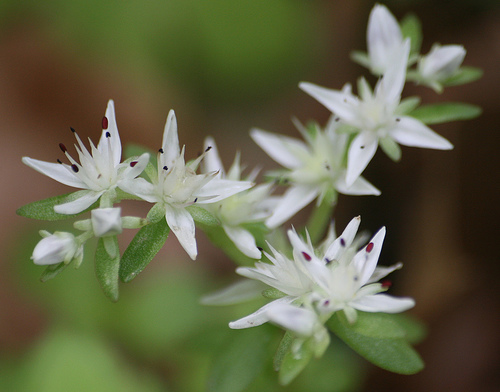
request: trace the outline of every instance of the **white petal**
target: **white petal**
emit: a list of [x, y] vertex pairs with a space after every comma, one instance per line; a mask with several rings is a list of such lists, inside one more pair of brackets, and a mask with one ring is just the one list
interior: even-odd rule
[[367, 282], [368, 283], [372, 283], [377, 282], [381, 279], [389, 274], [394, 271], [402, 268], [403, 264], [402, 263], [398, 263], [394, 265], [389, 267], [385, 267], [377, 266], [375, 270], [370, 278]]
[[266, 152], [273, 160], [285, 167], [291, 169], [299, 168], [302, 164], [302, 160], [300, 158], [309, 154], [306, 145], [301, 140], [256, 129], [251, 129], [250, 135], [256, 144]]
[[71, 186], [73, 187], [86, 189], [87, 185], [82, 181], [72, 174], [71, 169], [69, 171], [67, 165], [56, 163], [52, 163], [30, 158], [28, 157], [23, 157], [22, 162], [33, 169], [65, 185]]
[[377, 195], [377, 196], [381, 194], [380, 190], [379, 190], [366, 180], [360, 176], [348, 187], [346, 180], [346, 175], [341, 175], [337, 180], [335, 184], [337, 191], [343, 194], [348, 195]]
[[245, 279], [236, 282], [225, 288], [203, 296], [200, 302], [205, 305], [230, 305], [239, 303], [254, 299], [260, 296], [263, 290], [269, 287], [261, 282], [253, 280]]
[[176, 236], [179, 242], [193, 260], [195, 260], [197, 255], [197, 246], [195, 236], [195, 225], [192, 216], [183, 208], [178, 208], [168, 205], [166, 207], [166, 217], [167, 223]]
[[300, 88], [317, 100], [348, 124], [356, 124], [358, 121], [358, 114], [354, 109], [358, 104], [358, 99], [348, 92], [328, 89], [311, 83], [301, 82], [299, 85]]
[[204, 203], [211, 203], [216, 202], [248, 189], [255, 185], [251, 182], [247, 181], [234, 181], [222, 179], [215, 178], [209, 182], [201, 188], [195, 193], [197, 197], [211, 197], [210, 199], [197, 201], [201, 204]]
[[351, 220], [342, 233], [330, 246], [325, 253], [324, 257], [330, 260], [338, 260], [340, 254], [343, 249], [347, 249], [352, 243], [355, 237], [359, 227], [361, 220], [360, 215]]
[[398, 23], [395, 18], [385, 6], [376, 4], [370, 14], [367, 31], [367, 41], [368, 51], [373, 71], [379, 74], [383, 73], [386, 69], [389, 59], [394, 48], [401, 44], [402, 40], [402, 34]]
[[161, 201], [159, 197], [154, 190], [156, 190], [155, 186], [147, 181], [143, 178], [137, 178], [135, 179], [129, 179], [121, 180], [118, 185], [120, 189], [132, 195], [137, 196], [146, 201], [152, 203], [156, 203]]
[[223, 225], [223, 229], [231, 240], [242, 253], [251, 258], [256, 259], [261, 259], [262, 256], [261, 253], [257, 247], [253, 235], [248, 231], [242, 227], [234, 226]]
[[[112, 156], [108, 158], [111, 159], [115, 167], [120, 163], [122, 150], [121, 143], [116, 122], [114, 104], [113, 100], [109, 100], [105, 114], [106, 120], [107, 118], [108, 127], [102, 131], [101, 137], [98, 146], [98, 150], [107, 157], [108, 155], [108, 143], [112, 144], [111, 145], [111, 150]], [[106, 135], [109, 131], [110, 137]]]
[[269, 321], [267, 310], [271, 307], [277, 304], [284, 303], [290, 303], [294, 301], [295, 297], [286, 296], [273, 301], [265, 305], [259, 309], [255, 312], [247, 316], [235, 321], [229, 323], [229, 327], [233, 329], [240, 329], [252, 327], [261, 325]]
[[164, 153], [160, 155], [162, 162], [162, 166], [171, 166], [180, 154], [180, 150], [178, 137], [176, 116], [173, 110], [169, 112], [164, 130], [162, 146]]
[[347, 186], [351, 186], [362, 173], [375, 154], [378, 146], [378, 139], [374, 137], [371, 133], [366, 132], [362, 132], [354, 138], [349, 148], [348, 157], [348, 164], [346, 178], [346, 182]]
[[353, 261], [356, 267], [361, 274], [359, 280], [361, 284], [367, 283], [372, 275], [376, 268], [381, 251], [386, 232], [385, 227], [382, 227], [372, 238], [368, 244], [355, 255]]
[[212, 137], [207, 137], [204, 144], [205, 152], [210, 146], [210, 152], [206, 154], [206, 155], [202, 162], [202, 168], [203, 173], [207, 173], [215, 171], [219, 171], [224, 178], [224, 169], [215, 141]]
[[79, 213], [83, 211], [89, 207], [98, 200], [100, 196], [105, 192], [103, 191], [98, 192], [92, 191], [88, 191], [81, 197], [73, 201], [66, 203], [54, 206], [54, 211], [61, 214], [75, 214]]
[[314, 333], [315, 327], [318, 323], [318, 318], [315, 312], [309, 309], [303, 308], [289, 304], [279, 303], [278, 304], [274, 304], [268, 308], [266, 313], [270, 321], [282, 327], [295, 333], [301, 337], [309, 337]]
[[[136, 159], [135, 163], [136, 162], [134, 166], [128, 165], [123, 171], [120, 176], [121, 178], [125, 179], [133, 179], [141, 174], [146, 167], [149, 161], [149, 155], [148, 153], [144, 153]], [[121, 181], [124, 181], [119, 179], [118, 184], [119, 185]]]
[[270, 228], [274, 228], [280, 225], [286, 221], [307, 205], [318, 196], [318, 191], [315, 187], [297, 186], [291, 186], [283, 195], [281, 200], [272, 214], [266, 221], [266, 225]]
[[376, 295], [367, 296], [357, 299], [351, 302], [350, 305], [354, 308], [361, 311], [370, 312], [399, 313], [407, 310], [415, 306], [415, 301], [411, 298], [405, 297], [399, 298], [390, 296], [386, 294], [374, 294]]
[[402, 45], [397, 50], [391, 64], [384, 73], [383, 77], [377, 84], [375, 90], [375, 95], [378, 99], [382, 99], [388, 103], [399, 102], [406, 78], [407, 66], [410, 48], [410, 40], [406, 39]]
[[390, 131], [390, 136], [400, 144], [408, 146], [446, 150], [454, 148], [450, 142], [433, 131], [417, 119], [408, 116], [404, 116], [399, 118], [400, 121], [397, 123], [397, 127]]

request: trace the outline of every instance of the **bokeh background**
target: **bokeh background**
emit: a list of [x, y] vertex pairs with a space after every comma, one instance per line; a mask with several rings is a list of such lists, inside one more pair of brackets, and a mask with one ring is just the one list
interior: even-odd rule
[[[61, 156], [57, 143], [73, 143], [70, 126], [96, 141], [100, 133], [100, 122], [108, 100], [113, 97], [122, 141], [158, 148], [169, 108], [176, 111], [181, 142], [187, 144], [187, 158], [196, 156], [206, 135], [214, 136], [227, 166], [238, 148], [250, 168], [259, 163], [269, 169], [275, 166], [253, 143], [247, 133], [251, 126], [297, 136], [290, 117], [326, 122], [329, 112], [296, 87], [303, 80], [337, 89], [367, 72], [349, 60], [350, 50], [364, 50], [366, 23], [373, 1], [238, 0], [66, 1], [0, 0], [0, 130], [2, 235], [0, 245], [0, 391], [203, 391], [213, 385], [213, 365], [224, 348], [245, 351], [241, 342], [232, 344], [236, 334], [244, 333], [248, 343], [259, 338], [259, 331], [229, 331], [226, 323], [259, 307], [257, 302], [238, 308], [216, 309], [199, 306], [198, 297], [235, 279], [233, 264], [198, 232], [199, 260], [191, 262], [173, 238], [143, 274], [122, 288], [118, 304], [108, 303], [94, 279], [91, 254], [79, 270], [70, 269], [44, 285], [37, 280], [42, 270], [28, 260], [41, 230], [69, 229], [71, 225], [36, 222], [14, 215], [19, 205], [70, 191], [66, 188], [20, 164], [22, 155], [52, 161]], [[398, 376], [373, 367], [337, 344], [322, 360], [314, 362], [288, 389], [296, 391], [498, 391], [500, 387], [499, 255], [500, 185], [499, 122], [500, 8], [497, 0], [425, 1], [386, 1], [398, 20], [412, 10], [422, 20], [425, 54], [434, 42], [463, 44], [468, 51], [464, 64], [484, 68], [484, 78], [469, 85], [449, 88], [440, 96], [424, 88], [407, 85], [404, 95], [421, 94], [424, 102], [461, 101], [483, 106], [484, 114], [478, 119], [433, 127], [456, 146], [449, 152], [403, 148], [403, 160], [396, 165], [379, 152], [364, 176], [382, 190], [381, 197], [341, 197], [335, 215], [339, 229], [355, 215], [362, 214], [362, 227], [373, 232], [383, 225], [389, 227], [381, 262], [388, 264], [403, 260], [406, 268], [394, 274], [393, 293], [415, 296], [417, 307], [411, 312], [429, 327], [429, 337], [417, 347], [428, 366], [415, 376]], [[247, 390], [280, 390], [268, 363], [264, 372]], [[145, 215], [147, 206], [129, 202], [126, 212]]]

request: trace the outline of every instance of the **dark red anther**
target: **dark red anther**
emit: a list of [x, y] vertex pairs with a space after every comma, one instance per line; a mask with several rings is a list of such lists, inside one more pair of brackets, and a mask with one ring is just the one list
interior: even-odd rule
[[311, 257], [308, 253], [304, 252], [302, 252], [303, 257], [307, 260], [305, 261], [311, 261], [312, 258]]
[[71, 132], [76, 133], [76, 130], [72, 127], [70, 127]]
[[131, 167], [135, 167], [138, 162], [139, 161], [132, 161], [130, 164]]
[[66, 153], [67, 151], [67, 149], [63, 143], [59, 143], [59, 146], [63, 153]]
[[331, 260], [327, 258], [325, 258], [325, 262], [327, 266], [328, 265], [331, 263]]
[[374, 244], [375, 243], [371, 242], [366, 246], [366, 252], [369, 253], [373, 250], [374, 246]]
[[108, 130], [108, 125], [109, 125], [107, 117], [104, 116], [102, 119], [102, 129], [106, 130], [107, 128]]
[[346, 246], [346, 242], [345, 242], [344, 238], [340, 238], [340, 243], [342, 247], [345, 247]]
[[72, 164], [71, 166], [72, 170], [76, 173], [80, 170], [79, 169], [76, 164]]
[[328, 306], [330, 303], [330, 301], [329, 300], [325, 300], [323, 304], [324, 306]]
[[111, 136], [110, 132], [106, 132], [105, 136], [107, 137], [105, 138], [110, 138]]
[[164, 150], [161, 148], [157, 151], [162, 154], [164, 153]]
[[387, 289], [391, 287], [392, 285], [392, 281], [388, 280], [383, 280], [385, 281], [380, 282], [382, 286], [382, 288]]

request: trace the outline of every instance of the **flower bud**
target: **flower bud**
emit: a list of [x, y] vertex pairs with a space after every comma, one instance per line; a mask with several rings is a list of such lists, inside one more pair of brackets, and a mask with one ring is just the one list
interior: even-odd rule
[[429, 53], [421, 58], [418, 65], [418, 70], [422, 78], [427, 81], [435, 81], [440, 82], [444, 81], [455, 74], [462, 63], [466, 53], [465, 49], [459, 45], [448, 45], [442, 46], [438, 45], [434, 45]]
[[36, 246], [31, 257], [34, 263], [38, 265], [48, 265], [57, 264], [63, 262], [68, 263], [73, 259], [82, 253], [82, 249], [78, 244], [75, 238], [71, 233], [63, 232], [56, 232], [53, 234], [45, 233], [46, 237], [41, 240]]
[[91, 216], [92, 226], [94, 233], [95, 237], [103, 237], [116, 235], [121, 233], [122, 229], [121, 208], [102, 208], [98, 209], [91, 210]]

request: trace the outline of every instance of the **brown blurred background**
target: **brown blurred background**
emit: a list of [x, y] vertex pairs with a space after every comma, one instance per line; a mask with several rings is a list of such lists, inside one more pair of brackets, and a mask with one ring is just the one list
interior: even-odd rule
[[[168, 109], [176, 109], [181, 142], [187, 145], [187, 157], [192, 159], [201, 148], [205, 136], [214, 135], [227, 166], [238, 148], [250, 168], [264, 161], [267, 169], [275, 166], [252, 142], [247, 133], [252, 126], [297, 136], [290, 119], [327, 121], [328, 111], [296, 87], [302, 79], [336, 89], [368, 72], [348, 60], [350, 50], [364, 50], [367, 18], [374, 2], [368, 1], [197, 1], [50, 1], [46, 2], [0, 1], [0, 125], [3, 186], [1, 192], [2, 221], [0, 279], [0, 351], [14, 356], [30, 350], [51, 314], [38, 307], [20, 284], [42, 285], [35, 279], [30, 283], [17, 277], [17, 264], [31, 264], [29, 259], [17, 259], [14, 249], [26, 231], [32, 234], [45, 227], [43, 222], [33, 222], [15, 215], [16, 207], [70, 190], [22, 165], [21, 156], [53, 161], [61, 155], [57, 143], [72, 144], [71, 126], [96, 142], [107, 100], [114, 98], [118, 125], [123, 143], [138, 143], [158, 149]], [[468, 51], [464, 64], [483, 68], [484, 78], [469, 85], [448, 88], [442, 95], [408, 84], [404, 95], [420, 94], [424, 103], [459, 100], [481, 106], [485, 113], [478, 119], [432, 127], [456, 146], [451, 152], [403, 148], [403, 160], [396, 165], [379, 152], [364, 176], [383, 191], [381, 197], [341, 198], [335, 216], [339, 229], [354, 215], [362, 214], [362, 227], [372, 231], [385, 224], [389, 229], [382, 257], [386, 264], [402, 260], [406, 267], [395, 277], [394, 293], [414, 296], [418, 304], [413, 313], [428, 323], [430, 334], [418, 348], [427, 364], [425, 371], [413, 376], [400, 376], [370, 367], [365, 390], [376, 391], [500, 391], [500, 331], [498, 286], [500, 222], [500, 128], [498, 119], [500, 78], [500, 8], [497, 1], [403, 1], [386, 2], [398, 20], [411, 10], [422, 20], [424, 39], [422, 53], [427, 53], [434, 42], [463, 44]], [[203, 263], [232, 271], [231, 262], [222, 259], [198, 233]], [[143, 215], [147, 210], [133, 206], [132, 210]], [[30, 254], [35, 238], [25, 253]]]

